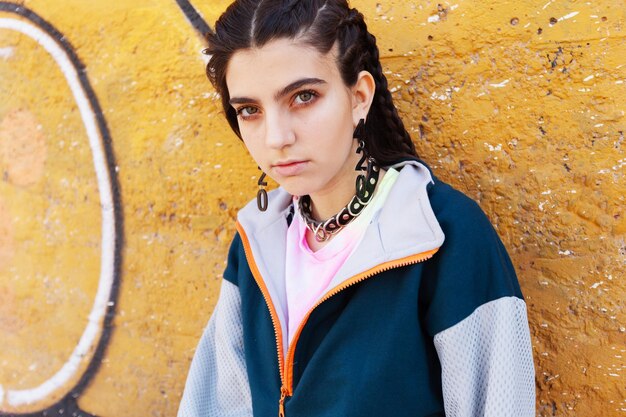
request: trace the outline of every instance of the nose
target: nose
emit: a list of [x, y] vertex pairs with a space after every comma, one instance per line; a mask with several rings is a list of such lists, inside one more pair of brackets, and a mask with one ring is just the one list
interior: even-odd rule
[[281, 149], [294, 143], [295, 141], [295, 134], [292, 127], [291, 121], [287, 114], [279, 112], [266, 112], [265, 125], [265, 136], [266, 146], [275, 149]]

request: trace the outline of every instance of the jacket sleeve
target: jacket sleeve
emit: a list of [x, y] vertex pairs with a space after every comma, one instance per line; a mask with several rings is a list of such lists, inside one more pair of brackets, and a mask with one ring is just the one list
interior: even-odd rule
[[448, 187], [444, 198], [435, 199], [433, 204], [447, 240], [427, 268], [421, 296], [425, 306], [425, 325], [433, 339], [440, 362], [445, 413], [447, 417], [485, 416], [490, 417], [535, 417], [535, 384], [531, 342], [525, 304], [513, 266], [502, 243], [485, 215], [475, 202]]
[[241, 299], [238, 287], [224, 278], [217, 304], [199, 343], [190, 368], [177, 417], [252, 417], [251, 396], [244, 355], [242, 318], [241, 313]]
[[489, 417], [535, 417], [535, 393], [534, 370], [525, 303], [517, 297], [505, 297], [482, 305], [468, 317], [454, 326], [435, 335], [434, 340], [442, 369], [442, 386], [446, 417], [484, 416]]

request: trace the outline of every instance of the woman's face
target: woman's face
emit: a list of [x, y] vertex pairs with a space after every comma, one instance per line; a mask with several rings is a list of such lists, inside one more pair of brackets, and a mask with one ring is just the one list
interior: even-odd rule
[[245, 145], [253, 158], [264, 171], [291, 194], [316, 196], [331, 195], [336, 190], [345, 189], [346, 183], [354, 184], [354, 167], [360, 157], [355, 153], [357, 143], [352, 136], [355, 123], [366, 114], [358, 94], [344, 84], [336, 64], [334, 49], [325, 55], [312, 48], [288, 39], [277, 39], [261, 47], [237, 51], [231, 58], [226, 73], [226, 80], [231, 99], [230, 103], [237, 113], [240, 131]]

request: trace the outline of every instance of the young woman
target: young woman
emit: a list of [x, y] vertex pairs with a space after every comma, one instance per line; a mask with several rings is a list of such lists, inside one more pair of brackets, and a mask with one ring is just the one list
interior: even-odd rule
[[227, 120], [262, 170], [281, 186], [267, 195], [262, 182], [257, 198], [240, 210], [219, 299], [193, 359], [178, 417], [235, 416], [373, 416], [534, 416], [534, 371], [525, 304], [512, 265], [498, 237], [478, 205], [436, 178], [420, 159], [391, 99], [374, 38], [368, 31], [362, 15], [342, 0], [236, 0], [221, 17], [209, 39], [207, 75], [221, 96]]

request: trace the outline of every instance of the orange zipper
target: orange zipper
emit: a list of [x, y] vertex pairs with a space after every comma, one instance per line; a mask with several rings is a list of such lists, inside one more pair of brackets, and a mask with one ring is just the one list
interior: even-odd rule
[[[236, 222], [236, 227], [242, 239], [245, 254], [251, 271], [261, 291], [267, 306], [268, 306], [275, 334], [278, 353], [279, 370], [281, 382], [285, 381], [284, 380], [283, 345], [282, 331], [276, 310], [273, 304], [267, 288], [261, 276], [257, 266], [253, 259], [249, 241], [240, 223]], [[281, 387], [281, 406], [284, 399]]]
[[269, 309], [276, 337], [278, 354], [279, 370], [281, 382], [281, 396], [279, 400], [279, 417], [285, 417], [284, 410], [284, 402], [287, 396], [293, 395], [293, 361], [295, 353], [295, 346], [304, 326], [312, 312], [322, 303], [343, 290], [367, 279], [379, 273], [395, 268], [422, 262], [430, 258], [437, 252], [439, 248], [405, 257], [397, 260], [386, 262], [352, 277], [329, 291], [307, 312], [299, 326], [288, 349], [286, 364], [283, 355], [282, 329], [274, 306], [268, 291], [252, 256], [249, 242], [241, 224], [237, 222], [237, 229], [240, 234], [251, 271], [261, 291]]

